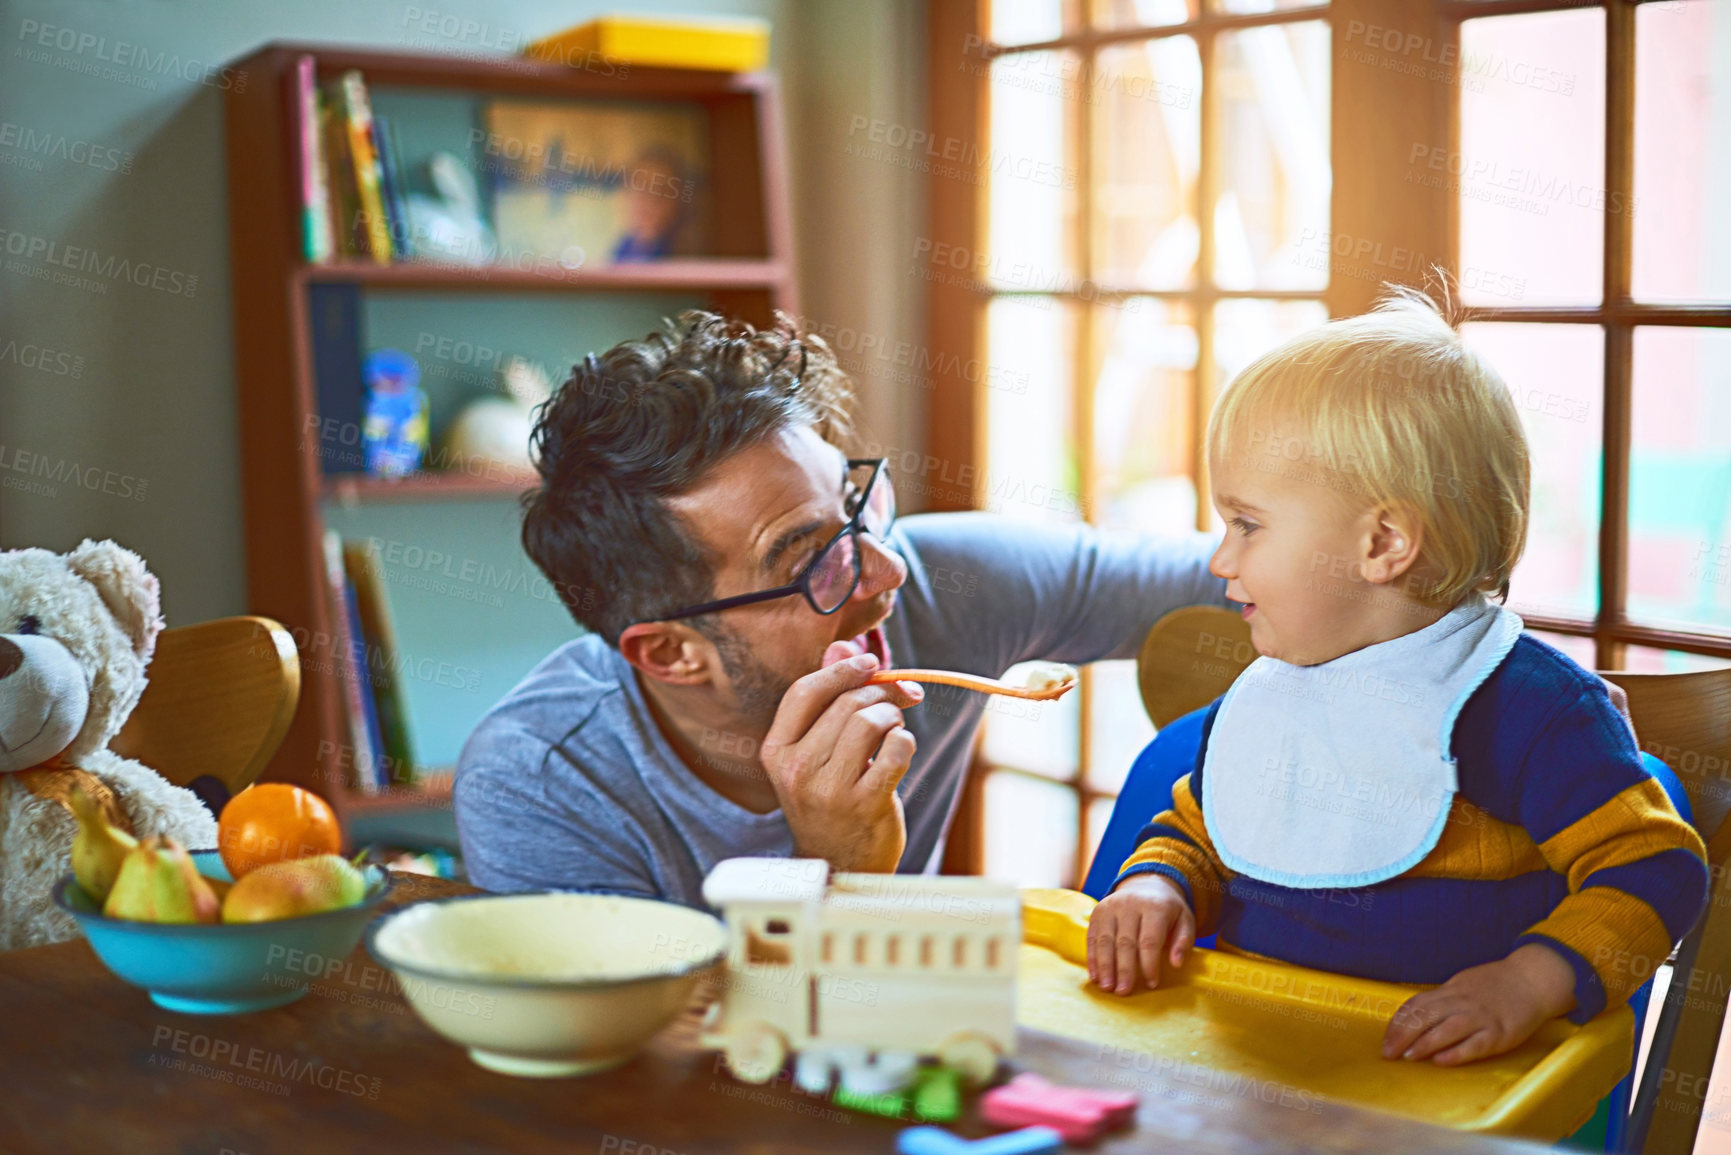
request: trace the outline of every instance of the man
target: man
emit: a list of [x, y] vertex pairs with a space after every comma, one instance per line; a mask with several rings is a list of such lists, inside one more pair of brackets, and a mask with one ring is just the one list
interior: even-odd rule
[[782, 324], [763, 332], [707, 313], [689, 313], [662, 332], [585, 359], [544, 410], [532, 439], [543, 484], [530, 498], [523, 530], [525, 548], [588, 634], [557, 649], [483, 719], [461, 753], [454, 802], [470, 878], [490, 890], [571, 889], [661, 898], [702, 907], [701, 882], [715, 862], [738, 855], [824, 857], [838, 870], [935, 872], [986, 700], [982, 695], [909, 683], [866, 685], [872, 672], [896, 663], [995, 675], [1026, 659], [1081, 663], [1132, 656], [1147, 627], [1168, 611], [1191, 603], [1224, 604], [1224, 582], [1207, 571], [1214, 542], [1204, 534], [1166, 541], [1020, 523], [984, 514], [937, 514], [895, 521], [893, 483], [882, 461], [847, 459], [849, 383], [825, 345]]

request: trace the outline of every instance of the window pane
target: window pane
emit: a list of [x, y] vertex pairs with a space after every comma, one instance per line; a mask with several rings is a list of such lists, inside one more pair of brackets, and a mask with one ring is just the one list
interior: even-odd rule
[[991, 38], [994, 43], [1006, 45], [1036, 43], [1054, 39], [1079, 28], [1081, 0], [993, 0], [989, 7], [991, 18]]
[[1488, 361], [1511, 389], [1528, 440], [1532, 480], [1527, 547], [1511, 578], [1510, 607], [1518, 612], [1557, 617], [1592, 618], [1596, 612], [1604, 334], [1598, 326], [1481, 323], [1462, 326], [1463, 340]]
[[1077, 795], [1073, 789], [1009, 773], [991, 773], [986, 780], [984, 791], [985, 847], [983, 873], [987, 877], [1025, 887], [1074, 887], [1074, 850], [1079, 831]]
[[1636, 72], [1632, 290], [1636, 298], [1731, 299], [1731, 227], [1722, 210], [1731, 200], [1731, 6], [1697, 0], [1688, 3], [1648, 4], [1636, 9]]
[[1195, 19], [1198, 15], [1199, 0], [1093, 0], [1092, 9], [1094, 25], [1103, 28], [1120, 28], [1173, 25]]
[[1642, 327], [1635, 330], [1633, 352], [1633, 404], [1628, 561], [1628, 608], [1631, 618], [1731, 628], [1731, 330]]
[[1075, 271], [1075, 211], [1077, 192], [1075, 112], [1079, 58], [1073, 53], [1038, 52], [1006, 56], [992, 63], [990, 151], [958, 179], [970, 179], [983, 168], [989, 189], [989, 279], [1012, 287], [1061, 282]]
[[1462, 297], [1468, 304], [1509, 304], [1512, 297], [1524, 304], [1597, 303], [1602, 296], [1604, 136], [1604, 14], [1596, 9], [1467, 20], [1462, 26], [1460, 82], [1461, 152], [1453, 155], [1439, 142], [1416, 142], [1409, 172], [1415, 183], [1449, 189], [1460, 197]]
[[1200, 59], [1194, 39], [1177, 36], [1104, 48], [1099, 52], [1095, 85], [1089, 96], [1098, 100], [1096, 112], [1094, 265], [1097, 279], [1106, 284], [1162, 289], [1187, 288], [1194, 280], [1199, 240], [1195, 203], [1200, 150]]
[[1088, 668], [1089, 720], [1089, 753], [1088, 782], [1094, 788], [1115, 793], [1121, 789], [1132, 762], [1154, 735], [1154, 729], [1143, 708], [1134, 660], [1096, 662]]
[[1197, 344], [1193, 313], [1189, 305], [1148, 298], [1133, 298], [1111, 305], [1095, 306], [1098, 346], [1104, 351], [1094, 393], [1094, 466], [1100, 505], [1095, 520], [1109, 527], [1151, 532], [1181, 532], [1194, 528], [1196, 512], [1192, 455], [1193, 386]]
[[989, 762], [1059, 780], [1070, 780], [1075, 777], [1078, 763], [1081, 710], [1081, 695], [1073, 692], [1054, 701], [1034, 701], [998, 695], [989, 695], [984, 716], [983, 754]]
[[1072, 387], [1075, 330], [1073, 306], [1050, 297], [995, 297], [988, 307], [988, 367], [985, 403], [988, 444], [984, 502], [987, 509], [1011, 516], [1061, 521], [1076, 520], [1081, 512]]
[[1530, 630], [1535, 636], [1563, 653], [1585, 669], [1596, 669], [1596, 648], [1594, 640], [1590, 638], [1538, 630]]
[[1222, 389], [1238, 373], [1264, 353], [1304, 331], [1327, 322], [1327, 310], [1320, 301], [1270, 301], [1235, 299], [1216, 303], [1214, 320], [1215, 356], [1220, 378], [1218, 387]]
[[1251, 28], [1220, 35], [1216, 63], [1222, 127], [1221, 191], [1214, 208], [1215, 242], [1215, 283], [1224, 288], [1324, 288], [1327, 282], [1326, 263], [1301, 261], [1301, 244], [1327, 235], [1331, 176], [1329, 153], [1330, 38], [1327, 25], [1319, 21]]
[[1307, 7], [1326, 7], [1327, 0], [1210, 0], [1210, 10], [1234, 14], [1249, 14]]
[[1665, 674], [1701, 672], [1731, 667], [1731, 659], [1628, 644], [1625, 649], [1624, 671], [1635, 673]]

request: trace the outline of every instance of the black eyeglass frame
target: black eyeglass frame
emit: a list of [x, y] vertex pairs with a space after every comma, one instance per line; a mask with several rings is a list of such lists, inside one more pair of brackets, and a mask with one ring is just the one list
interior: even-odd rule
[[[858, 504], [848, 521], [814, 556], [793, 581], [772, 589], [737, 595], [644, 620], [646, 622], [679, 620], [800, 594], [814, 611], [823, 616], [833, 615], [845, 606], [857, 588], [863, 574], [863, 553], [858, 546], [857, 537], [862, 530], [884, 538], [861, 525], [873, 489], [887, 470], [887, 458], [846, 459], [849, 472], [865, 466], [875, 466], [873, 473], [859, 493]], [[843, 537], [852, 534], [855, 539], [855, 559], [853, 580], [847, 592], [836, 606], [828, 611], [820, 608], [809, 587], [810, 581], [827, 555]], [[884, 528], [885, 535], [896, 520], [895, 508], [892, 502], [888, 521]]]

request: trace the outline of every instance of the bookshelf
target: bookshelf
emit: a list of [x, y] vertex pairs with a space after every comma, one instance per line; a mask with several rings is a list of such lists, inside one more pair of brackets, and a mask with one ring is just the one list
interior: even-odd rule
[[[432, 509], [461, 532], [460, 510], [488, 502], [508, 506], [533, 484], [533, 477], [489, 469], [484, 475], [430, 471], [395, 480], [329, 471], [303, 431], [319, 420], [311, 299], [320, 286], [353, 285], [365, 301], [382, 300], [398, 316], [426, 310], [518, 309], [524, 301], [554, 301], [594, 313], [603, 329], [687, 302], [767, 324], [774, 309], [797, 313], [785, 156], [776, 84], [772, 76], [634, 67], [591, 70], [503, 56], [493, 60], [277, 42], [232, 63], [249, 81], [225, 93], [229, 228], [249, 610], [278, 618], [295, 632], [303, 663], [302, 694], [294, 721], [265, 778], [301, 784], [326, 796], [344, 820], [450, 808], [450, 767], [414, 784], [369, 794], [351, 785], [341, 752], [352, 747], [341, 674], [328, 640], [334, 636], [322, 542], [328, 523], [389, 510]], [[590, 105], [667, 103], [701, 108], [709, 162], [704, 185], [709, 223], [706, 255], [572, 269], [467, 266], [414, 260], [387, 265], [346, 256], [314, 264], [303, 259], [298, 152], [301, 128], [294, 72], [301, 57], [312, 56], [320, 84], [359, 69], [378, 104], [428, 108], [450, 119], [497, 96]], [[607, 335], [604, 344], [641, 335], [648, 327], [640, 324]], [[427, 135], [395, 109], [395, 122], [406, 136]], [[545, 636], [505, 639], [518, 648], [546, 644]], [[488, 686], [483, 709], [510, 687]]]
[[444, 473], [430, 471], [400, 479], [376, 478], [363, 475], [341, 475], [325, 477], [322, 482], [322, 492], [325, 498], [346, 506], [367, 502], [391, 502], [513, 498], [535, 484], [533, 474], [473, 477], [459, 472]]

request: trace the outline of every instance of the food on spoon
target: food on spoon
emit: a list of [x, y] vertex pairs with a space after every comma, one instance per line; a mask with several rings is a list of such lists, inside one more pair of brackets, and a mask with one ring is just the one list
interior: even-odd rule
[[1060, 663], [1045, 661], [1027, 662], [1024, 674], [1024, 685], [1031, 690], [1048, 690], [1063, 686], [1074, 685], [1079, 675], [1074, 667]]
[[1074, 668], [1056, 663], [1040, 662], [1033, 665], [1047, 668], [1036, 677], [1037, 684], [1019, 684], [962, 672], [915, 668], [894, 668], [879, 671], [867, 678], [866, 685], [907, 681], [949, 685], [984, 693], [989, 693], [1034, 700], [1051, 700], [1062, 696], [1076, 684], [1077, 676]]

